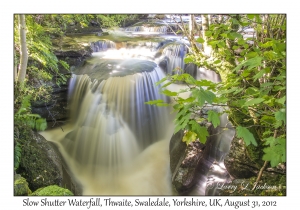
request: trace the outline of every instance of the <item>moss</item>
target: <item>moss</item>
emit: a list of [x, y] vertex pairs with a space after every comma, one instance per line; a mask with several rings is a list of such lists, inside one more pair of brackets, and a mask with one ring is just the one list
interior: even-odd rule
[[16, 172], [26, 178], [26, 179], [29, 184], [30, 189], [35, 190], [39, 188], [55, 184], [59, 185], [61, 181], [61, 177], [57, 168], [55, 164], [48, 159], [47, 154], [47, 148], [42, 148], [37, 146], [38, 142], [35, 139], [36, 137], [33, 132], [23, 129], [19, 132], [23, 134], [20, 137], [20, 142], [22, 145], [22, 156], [19, 167]]
[[25, 178], [21, 177], [16, 180], [15, 179], [14, 186], [14, 195], [17, 196], [26, 196], [30, 194], [31, 194], [31, 190], [29, 189], [28, 184]]
[[31, 194], [31, 196], [72, 196], [74, 195], [70, 190], [60, 187], [56, 185], [51, 185], [46, 187], [37, 189], [36, 191]]

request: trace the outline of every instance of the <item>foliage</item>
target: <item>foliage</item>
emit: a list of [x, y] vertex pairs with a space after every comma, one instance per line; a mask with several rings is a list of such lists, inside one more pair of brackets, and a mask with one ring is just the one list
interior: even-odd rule
[[[157, 85], [161, 85], [161, 93], [174, 98], [174, 103], [173, 108], [176, 113], [175, 128], [174, 132], [176, 133], [180, 130], [186, 129], [183, 139], [187, 144], [198, 139], [200, 142], [205, 143], [206, 139], [209, 134], [206, 127], [203, 125], [207, 122], [211, 122], [215, 128], [220, 124], [219, 114], [215, 111], [211, 109], [211, 105], [216, 97], [215, 93], [213, 91], [215, 84], [210, 81], [204, 80], [198, 81], [188, 74], [182, 74], [178, 75], [169, 75], [160, 81], [155, 84]], [[178, 81], [187, 83], [187, 88], [178, 92], [173, 92], [167, 89], [166, 89], [170, 84], [180, 82]], [[158, 106], [162, 104], [167, 105], [161, 100], [146, 102], [146, 104], [154, 105], [158, 105]], [[191, 92], [191, 96], [185, 99], [181, 94], [187, 92]], [[208, 115], [208, 117], [204, 117], [204, 115]]]
[[[34, 15], [26, 15], [26, 24], [27, 30], [26, 37], [29, 56], [27, 72], [28, 72], [28, 78], [35, 78], [35, 80], [42, 79], [48, 81], [52, 79], [55, 75], [57, 85], [63, 84], [67, 82], [67, 77], [59, 72], [59, 66], [63, 67], [64, 69], [68, 71], [69, 67], [67, 63], [63, 61], [57, 59], [57, 58], [52, 50], [52, 43], [49, 34], [47, 34], [45, 29], [42, 25], [37, 23]], [[19, 37], [19, 33], [17, 25], [17, 18], [15, 18], [14, 36], [15, 58], [15, 65], [19, 64], [18, 63], [20, 50]]]
[[46, 119], [40, 117], [40, 115], [36, 114], [32, 114], [30, 108], [31, 104], [30, 102], [31, 96], [29, 95], [24, 97], [21, 105], [19, 109], [14, 115], [14, 124], [21, 127], [26, 126], [30, 128], [35, 129], [39, 131], [42, 131], [46, 129], [47, 128], [47, 124]]
[[[202, 123], [204, 120], [200, 117], [204, 115], [201, 111], [209, 104], [227, 105], [229, 109], [225, 111], [229, 113], [230, 119], [237, 129], [236, 136], [245, 140], [246, 145], [254, 145], [257, 151], [262, 155], [259, 157], [266, 161], [270, 161], [272, 168], [286, 161], [286, 39], [286, 15], [256, 15], [229, 15], [220, 22], [210, 24], [203, 37], [195, 40], [205, 46], [202, 48], [193, 49], [185, 59], [185, 63], [192, 63], [206, 68], [212, 70], [221, 75], [222, 82], [215, 84], [204, 81], [194, 81], [191, 76], [183, 75], [168, 76], [164, 81], [174, 83], [180, 81], [184, 81], [187, 85], [187, 89], [181, 92], [191, 91], [191, 97], [186, 99], [178, 97], [179, 93], [164, 91], [163, 93], [170, 96], [176, 96], [175, 101], [174, 110], [177, 111], [175, 132], [181, 129], [197, 133], [196, 128], [191, 126], [191, 122]], [[210, 113], [207, 120], [217, 126], [216, 113]], [[188, 132], [186, 132], [190, 139], [195, 141], [195, 136]], [[253, 33], [245, 37], [246, 31], [253, 28]], [[205, 51], [209, 48], [211, 49], [210, 55]], [[205, 141], [204, 136], [201, 141]], [[193, 45], [194, 48], [198, 45]]]
[[120, 26], [123, 21], [130, 20], [137, 18], [140, 15], [134, 14], [39, 14], [37, 15], [32, 15], [35, 21], [45, 27], [53, 33], [56, 33], [56, 35], [62, 36], [70, 25], [78, 25], [82, 28], [91, 26], [91, 21], [99, 24], [101, 28], [108, 28]]

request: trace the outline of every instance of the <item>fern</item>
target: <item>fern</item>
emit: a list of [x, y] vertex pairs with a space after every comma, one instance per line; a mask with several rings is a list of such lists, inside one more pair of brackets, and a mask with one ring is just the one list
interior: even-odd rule
[[46, 129], [47, 128], [47, 124], [46, 119], [42, 118], [41, 117], [40, 115], [36, 114], [32, 114], [31, 111], [30, 107], [31, 103], [30, 102], [31, 96], [25, 96], [22, 101], [21, 107], [19, 109], [14, 116], [15, 124], [21, 126], [27, 126], [33, 129], [35, 129], [39, 131], [42, 131]]

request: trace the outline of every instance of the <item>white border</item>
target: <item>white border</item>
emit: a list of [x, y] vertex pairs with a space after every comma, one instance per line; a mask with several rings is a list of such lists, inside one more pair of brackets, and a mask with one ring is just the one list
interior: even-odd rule
[[[201, 1], [182, 1], [158, 0], [144, 1], [140, 0], [88, 1], [73, 1], [59, 0], [45, 1], [29, 0], [25, 1], [17, 0], [5, 1], [1, 3], [0, 24], [1, 30], [0, 35], [1, 57], [1, 78], [0, 87], [2, 99], [1, 102], [1, 118], [0, 122], [1, 134], [1, 150], [0, 154], [1, 168], [0, 203], [1, 209], [14, 209], [22, 207], [24, 197], [14, 197], [12, 184], [13, 182], [13, 92], [13, 26], [13, 14], [18, 13], [120, 13], [186, 13], [271, 13], [286, 13], [288, 22], [287, 29], [287, 60], [288, 64], [287, 79], [287, 122], [288, 126], [287, 159], [288, 178], [287, 179], [287, 197], [248, 197], [252, 200], [276, 200], [278, 208], [297, 206], [298, 199], [297, 192], [299, 185], [296, 177], [300, 171], [296, 153], [299, 140], [297, 133], [299, 129], [295, 118], [299, 115], [298, 88], [296, 85], [298, 81], [299, 64], [297, 63], [299, 54], [296, 50], [299, 45], [298, 35], [299, 16], [296, 10], [298, 8], [294, 1], [264, 0], [250, 0], [248, 1], [226, 0]], [[220, 197], [196, 197], [204, 200], [208, 203], [209, 199], [220, 198]], [[229, 199], [235, 200], [248, 199], [248, 198], [233, 197]], [[79, 207], [75, 209], [88, 209], [85, 207]], [[235, 209], [232, 207], [226, 207], [223, 209]], [[171, 202], [172, 197], [165, 197]], [[59, 197], [60, 200], [66, 200], [66, 198]], [[39, 200], [42, 198], [31, 198], [34, 200]], [[85, 195], [82, 199], [89, 200]], [[128, 197], [134, 201], [135, 197]], [[223, 201], [228, 197], [221, 197]], [[48, 199], [54, 200], [56, 198], [52, 197]], [[112, 197], [116, 199], [119, 197]]]

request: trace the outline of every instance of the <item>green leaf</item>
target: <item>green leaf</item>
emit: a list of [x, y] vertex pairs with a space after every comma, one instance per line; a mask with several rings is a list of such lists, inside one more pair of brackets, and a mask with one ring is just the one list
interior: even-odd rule
[[246, 54], [245, 53], [245, 57], [249, 58], [253, 58], [259, 55], [258, 54], [257, 52], [252, 52], [254, 51], [250, 52]]
[[187, 145], [190, 144], [190, 143], [195, 141], [197, 136], [197, 134], [191, 131], [187, 131], [184, 135], [182, 140], [184, 143], [185, 141]]
[[204, 43], [206, 41], [202, 38], [200, 36], [196, 41], [199, 43]]
[[196, 133], [198, 138], [199, 138], [199, 141], [204, 144], [206, 141], [208, 135], [209, 137], [209, 134], [206, 127], [201, 126], [194, 120], [192, 120], [188, 123], [192, 125], [192, 131]]
[[241, 74], [241, 76], [246, 78], [246, 77], [250, 75], [251, 71], [249, 70], [244, 70]]
[[256, 15], [251, 14], [247, 14], [247, 17], [252, 20], [255, 16]]
[[275, 119], [279, 121], [284, 121], [282, 122], [286, 123], [286, 114], [285, 109], [281, 109], [280, 111], [275, 112]]
[[168, 82], [161, 87], [162, 88], [166, 87], [172, 84], [174, 83], [172, 82]]
[[244, 107], [248, 106], [252, 106], [256, 104], [258, 104], [264, 101], [266, 99], [260, 98], [257, 98], [253, 99], [249, 99], [251, 100], [244, 102], [246, 103], [242, 106]]
[[216, 46], [219, 42], [220, 41], [218, 41], [210, 41], [209, 40], [208, 45], [211, 45], [214, 49]]
[[206, 90], [202, 90], [201, 92], [201, 96], [202, 96], [204, 100], [211, 104], [212, 104], [216, 96], [212, 91]]
[[194, 59], [192, 57], [188, 57], [188, 56], [184, 58], [184, 63], [193, 63]]
[[262, 63], [263, 58], [258, 56], [259, 57], [255, 57], [244, 61], [239, 64], [234, 70], [235, 71], [239, 71], [243, 66], [245, 67], [249, 67], [246, 69], [250, 70], [261, 65]]
[[248, 95], [253, 95], [251, 96], [259, 94], [259, 89], [255, 87], [250, 87], [246, 89], [245, 93]]
[[241, 45], [245, 44], [246, 43], [244, 39], [238, 39], [238, 44]]
[[212, 122], [212, 123], [215, 128], [219, 125], [220, 125], [220, 121], [218, 113], [212, 110], [209, 110], [208, 113], [208, 121], [211, 122]]
[[263, 70], [259, 71], [256, 75], [253, 76], [255, 82], [258, 78], [259, 80], [265, 73], [266, 72], [264, 68]]
[[38, 119], [35, 121], [35, 128], [39, 131], [43, 131], [47, 128], [47, 124], [46, 119], [42, 118]]
[[225, 48], [226, 45], [224, 41], [222, 40], [217, 43], [217, 44], [219, 48]]
[[239, 38], [243, 38], [243, 37], [240, 33], [234, 32], [232, 32], [228, 34], [228, 38], [234, 40], [232, 39]]
[[205, 35], [208, 37], [210, 37], [212, 35], [212, 31], [205, 31]]
[[271, 167], [274, 167], [278, 165], [279, 163], [286, 162], [286, 140], [282, 138], [280, 138], [277, 143], [273, 146], [268, 147], [263, 150], [265, 154], [263, 155], [262, 159], [266, 161], [270, 161]]
[[167, 79], [167, 77], [164, 77], [164, 78], [154, 84], [157, 86], [166, 81]]
[[249, 47], [249, 45], [245, 43], [244, 45], [243, 43], [243, 47], [246, 49], [250, 48]]
[[190, 120], [191, 113], [187, 113], [186, 115], [179, 117], [181, 118], [176, 118], [176, 126], [179, 126], [180, 129], [178, 130], [175, 128], [175, 133], [179, 131], [181, 129], [184, 129]]
[[273, 46], [274, 42], [275, 41], [269, 41], [260, 45], [262, 48], [267, 48]]
[[176, 96], [179, 94], [177, 92], [173, 92], [166, 89], [160, 92], [163, 94], [169, 96]]
[[232, 49], [235, 50], [239, 49], [241, 47], [237, 46], [233, 46]]
[[186, 98], [186, 99], [180, 97], [176, 100], [180, 103], [184, 103], [183, 104], [187, 103], [191, 103], [194, 102], [195, 98], [193, 97]]
[[216, 84], [211, 81], [207, 80], [197, 80], [195, 83], [196, 85], [200, 87], [205, 87], [203, 86], [207, 87], [211, 87], [215, 85]]
[[158, 105], [156, 104], [161, 103], [165, 102], [161, 99], [157, 100], [154, 100], [146, 102], [145, 103], [145, 104], [152, 105]]
[[272, 137], [268, 137], [270, 138], [267, 138], [263, 141], [265, 141], [264, 144], [264, 145], [268, 145], [272, 146], [276, 144], [277, 140], [276, 142], [276, 138]]
[[240, 126], [239, 125], [236, 129], [238, 139], [239, 138], [243, 138], [246, 145], [247, 146], [251, 144], [254, 144], [252, 145], [257, 146], [257, 143], [253, 135], [247, 128]]
[[276, 102], [284, 105], [286, 101], [286, 96], [283, 97], [279, 99], [276, 99]]

